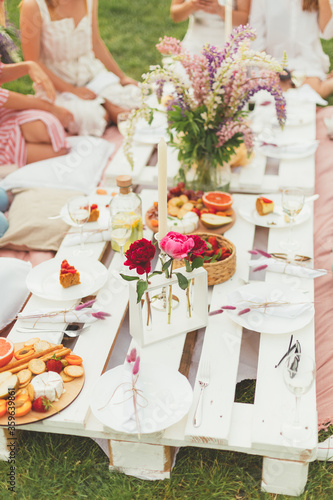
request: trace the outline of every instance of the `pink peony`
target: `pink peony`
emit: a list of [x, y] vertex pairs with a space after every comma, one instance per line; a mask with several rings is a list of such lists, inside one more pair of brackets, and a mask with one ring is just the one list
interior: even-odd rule
[[172, 258], [176, 260], [181, 260], [186, 258], [194, 246], [194, 242], [193, 238], [176, 232], [170, 231], [160, 242], [160, 247], [162, 251], [163, 251]]

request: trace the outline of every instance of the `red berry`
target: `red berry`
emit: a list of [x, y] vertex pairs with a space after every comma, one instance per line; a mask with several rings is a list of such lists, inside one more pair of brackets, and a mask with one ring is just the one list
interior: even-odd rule
[[41, 396], [32, 402], [32, 409], [35, 411], [44, 413], [48, 411], [52, 405], [50, 400], [45, 396]]
[[53, 371], [57, 373], [60, 373], [63, 367], [61, 360], [54, 355], [51, 359], [46, 362], [46, 367], [47, 371]]

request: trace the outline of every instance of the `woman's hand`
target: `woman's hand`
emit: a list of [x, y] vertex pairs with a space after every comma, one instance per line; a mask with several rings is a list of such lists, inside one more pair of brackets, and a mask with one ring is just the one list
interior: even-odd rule
[[58, 119], [61, 123], [65, 129], [68, 129], [71, 123], [74, 122], [74, 117], [72, 113], [65, 108], [54, 105], [52, 112]]
[[131, 84], [138, 86], [138, 82], [135, 80], [131, 78], [126, 75], [125, 75], [120, 78], [120, 83], [123, 87], [124, 86]]
[[198, 0], [199, 8], [203, 11], [212, 14], [216, 14], [220, 15], [221, 7], [221, 6], [218, 2], [218, 0]]
[[96, 98], [96, 94], [92, 91], [86, 87], [72, 87], [74, 88], [69, 91], [80, 98], [84, 100], [92, 100]]
[[37, 63], [33, 61], [28, 61], [28, 73], [31, 79], [37, 87], [41, 86], [46, 93], [49, 100], [52, 102], [56, 99], [56, 92], [53, 84], [50, 79], [42, 69]]

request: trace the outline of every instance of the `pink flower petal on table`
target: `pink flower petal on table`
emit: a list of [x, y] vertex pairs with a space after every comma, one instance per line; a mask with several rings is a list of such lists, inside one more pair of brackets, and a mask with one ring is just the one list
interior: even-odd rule
[[110, 314], [105, 312], [99, 311], [97, 312], [92, 313], [92, 316], [96, 318], [97, 319], [99, 319], [104, 320], [105, 318], [110, 316]]
[[257, 249], [255, 249], [259, 254], [267, 258], [271, 258], [271, 254], [270, 254], [267, 252], [263, 250]]
[[92, 299], [94, 300], [91, 300], [85, 303], [79, 305], [75, 307], [75, 310], [78, 311], [91, 306], [95, 303], [96, 299]]
[[255, 250], [249, 250], [248, 253], [250, 253], [252, 255], [256, 255], [259, 253]]
[[217, 309], [219, 310], [211, 311], [210, 311], [208, 315], [211, 316], [221, 314], [224, 312], [222, 309]]
[[250, 308], [246, 308], [244, 309], [239, 312], [238, 311], [238, 315], [242, 315], [247, 313], [251, 311], [251, 310]]
[[253, 269], [253, 273], [254, 272], [266, 269], [268, 266], [267, 264], [263, 265], [257, 267]]
[[133, 372], [132, 370], [133, 375], [136, 375], [139, 371], [140, 361], [140, 357], [139, 355], [136, 359], [136, 360], [133, 367]]
[[227, 310], [235, 310], [236, 308], [237, 307], [233, 306], [225, 305], [227, 306], [222, 306], [222, 309]]

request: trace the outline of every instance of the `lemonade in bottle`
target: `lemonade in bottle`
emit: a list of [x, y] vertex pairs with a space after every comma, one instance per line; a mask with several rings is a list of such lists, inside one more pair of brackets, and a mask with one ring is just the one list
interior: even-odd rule
[[[140, 198], [137, 194], [133, 193], [131, 188], [132, 184], [132, 178], [128, 175], [121, 175], [116, 178], [117, 185], [119, 188], [119, 194], [115, 195], [110, 204], [110, 216], [112, 217], [118, 213], [126, 213], [130, 215], [132, 230], [131, 235], [124, 247], [125, 252], [133, 242], [142, 238], [143, 234], [142, 211], [142, 203]], [[112, 241], [112, 249], [119, 252], [120, 250], [116, 242]]]

